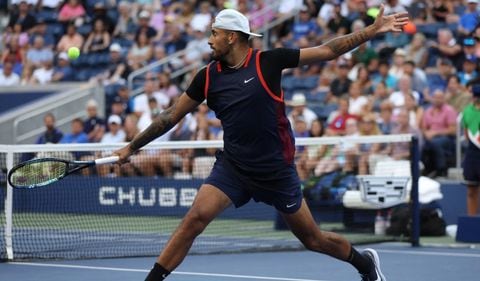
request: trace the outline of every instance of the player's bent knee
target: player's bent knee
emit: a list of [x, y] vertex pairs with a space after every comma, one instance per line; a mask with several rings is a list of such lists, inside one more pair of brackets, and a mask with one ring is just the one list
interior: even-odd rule
[[196, 235], [200, 234], [207, 226], [208, 224], [211, 220], [207, 215], [201, 213], [201, 212], [194, 210], [190, 210], [187, 215], [186, 215], [182, 224], [184, 230], [193, 234]]

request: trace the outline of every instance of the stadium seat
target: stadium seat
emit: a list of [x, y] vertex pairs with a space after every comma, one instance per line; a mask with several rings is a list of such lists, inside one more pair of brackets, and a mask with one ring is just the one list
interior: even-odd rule
[[38, 20], [42, 20], [46, 23], [57, 23], [57, 21], [58, 15], [56, 11], [50, 10], [42, 10], [38, 12], [37, 12], [36, 16]]

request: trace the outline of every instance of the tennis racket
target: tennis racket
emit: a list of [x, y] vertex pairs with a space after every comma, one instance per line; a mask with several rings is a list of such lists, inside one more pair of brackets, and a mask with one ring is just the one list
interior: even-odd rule
[[119, 156], [112, 156], [89, 161], [71, 161], [55, 158], [39, 158], [20, 163], [11, 169], [8, 174], [8, 181], [11, 186], [15, 188], [24, 188], [29, 189], [48, 185], [60, 180], [68, 175], [85, 168], [97, 165], [114, 163], [119, 160]]

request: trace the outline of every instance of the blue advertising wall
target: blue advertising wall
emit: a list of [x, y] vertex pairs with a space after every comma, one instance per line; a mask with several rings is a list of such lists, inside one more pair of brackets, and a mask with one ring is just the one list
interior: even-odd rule
[[17, 107], [23, 106], [28, 103], [44, 98], [50, 95], [56, 93], [54, 92], [17, 92], [13, 93], [0, 93], [0, 114], [4, 113], [13, 109]]
[[[49, 186], [28, 190], [14, 189], [14, 211], [25, 212], [92, 214], [150, 215], [162, 215], [180, 216], [184, 215], [191, 205], [197, 192], [203, 181], [199, 180], [187, 180], [157, 179], [141, 177], [115, 178], [70, 176]], [[222, 217], [250, 219], [273, 219], [275, 215], [274, 209], [264, 204], [249, 202], [247, 206], [236, 209], [232, 207], [223, 212]]]

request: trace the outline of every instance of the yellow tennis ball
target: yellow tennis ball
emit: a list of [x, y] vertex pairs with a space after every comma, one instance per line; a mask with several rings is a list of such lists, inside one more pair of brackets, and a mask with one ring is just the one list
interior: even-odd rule
[[380, 11], [380, 9], [376, 7], [372, 7], [367, 10], [367, 15], [372, 16], [370, 17], [376, 18]]
[[75, 47], [70, 47], [67, 52], [67, 54], [69, 58], [69, 59], [73, 60], [78, 58], [80, 54], [80, 52], [79, 48]]

